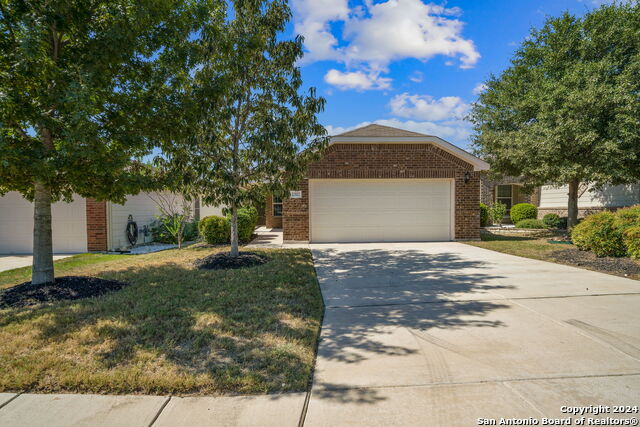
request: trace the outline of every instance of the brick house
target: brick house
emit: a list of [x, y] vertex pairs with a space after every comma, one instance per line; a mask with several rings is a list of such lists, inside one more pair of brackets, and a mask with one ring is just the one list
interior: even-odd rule
[[[568, 185], [560, 186], [548, 185], [537, 187], [532, 191], [526, 192], [520, 178], [514, 177], [506, 177], [500, 180], [491, 179], [486, 173], [481, 173], [481, 202], [489, 205], [497, 201], [504, 203], [508, 209], [512, 206], [519, 203], [530, 203], [538, 207], [538, 216], [540, 220], [546, 213], [555, 213], [562, 217], [567, 217], [568, 193]], [[578, 200], [578, 216], [581, 217], [606, 210], [612, 211], [640, 203], [640, 184], [632, 184], [628, 185], [606, 186], [600, 189], [584, 187], [581, 191]]]
[[284, 241], [335, 242], [418, 241], [438, 241], [479, 239], [480, 172], [489, 168], [486, 162], [437, 137], [379, 125], [370, 125], [332, 137], [328, 148], [322, 158], [309, 166], [307, 176], [290, 196], [283, 200], [268, 197], [265, 211], [267, 228], [283, 228]]

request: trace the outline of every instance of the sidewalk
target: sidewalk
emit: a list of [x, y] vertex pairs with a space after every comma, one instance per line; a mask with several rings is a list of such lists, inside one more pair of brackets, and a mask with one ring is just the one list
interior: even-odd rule
[[306, 242], [284, 242], [283, 237], [283, 230], [275, 228], [271, 229], [262, 226], [256, 229], [255, 234], [258, 236], [245, 247], [249, 249], [252, 248], [302, 248], [309, 249], [309, 244]]
[[62, 427], [79, 426], [130, 427], [169, 426], [174, 427], [211, 426], [297, 426], [303, 410], [306, 393], [292, 393], [272, 395], [225, 397], [197, 397], [125, 396], [63, 394], [22, 394], [0, 393], [0, 425], [16, 427]]

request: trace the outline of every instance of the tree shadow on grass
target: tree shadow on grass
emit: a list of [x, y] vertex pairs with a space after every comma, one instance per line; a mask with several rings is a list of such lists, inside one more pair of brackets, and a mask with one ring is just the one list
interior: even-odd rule
[[[184, 264], [170, 263], [153, 266], [137, 265], [120, 271], [106, 272], [100, 276], [129, 282], [132, 286], [100, 298], [63, 303], [31, 309], [10, 311], [2, 323], [6, 325], [29, 321], [38, 331], [41, 344], [53, 342], [78, 347], [68, 349], [69, 356], [77, 352], [90, 354], [87, 369], [96, 369], [87, 375], [103, 378], [100, 389], [118, 393], [141, 392], [177, 393], [213, 392], [254, 393], [306, 390], [313, 361], [313, 354], [322, 306], [308, 251], [290, 251], [269, 254], [271, 261], [261, 266], [238, 270], [210, 271], [195, 270]], [[119, 370], [121, 375], [136, 374], [128, 383], [110, 383], [109, 376]], [[75, 391], [96, 391], [85, 384], [93, 381], [78, 380], [78, 384], [67, 386]], [[56, 370], [54, 366], [48, 374], [50, 382], [56, 380]]]

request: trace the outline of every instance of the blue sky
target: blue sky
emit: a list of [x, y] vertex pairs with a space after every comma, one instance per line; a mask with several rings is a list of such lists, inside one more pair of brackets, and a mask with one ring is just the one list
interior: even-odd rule
[[556, 16], [565, 11], [581, 15], [599, 6], [602, 0], [451, 0], [443, 3], [416, 0], [291, 0], [295, 18], [289, 27], [290, 34], [300, 33], [305, 36], [306, 53], [301, 63], [305, 86], [315, 86], [328, 103], [320, 119], [332, 135], [337, 133], [374, 122], [439, 136], [463, 148], [467, 148], [471, 131], [469, 124], [462, 120], [481, 88], [481, 84], [491, 73], [498, 74], [507, 67], [513, 52], [533, 27], [540, 27], [547, 16]]

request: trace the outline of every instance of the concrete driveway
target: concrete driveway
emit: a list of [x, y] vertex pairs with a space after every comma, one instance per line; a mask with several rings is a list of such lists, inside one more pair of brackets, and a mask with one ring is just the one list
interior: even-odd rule
[[[0, 255], [0, 272], [14, 269], [27, 266], [31, 266], [33, 258], [32, 255]], [[54, 261], [60, 259], [72, 256], [71, 254], [67, 255], [54, 255], [53, 257]]]
[[[326, 308], [312, 391], [306, 416], [305, 426], [380, 425], [478, 426], [480, 418], [495, 419], [499, 426], [500, 418], [536, 418], [542, 426], [542, 417], [567, 418], [561, 406], [616, 405], [640, 405], [640, 282], [571, 267], [516, 257], [461, 244], [439, 243], [311, 245]], [[640, 414], [604, 414], [595, 417], [629, 418]]]

